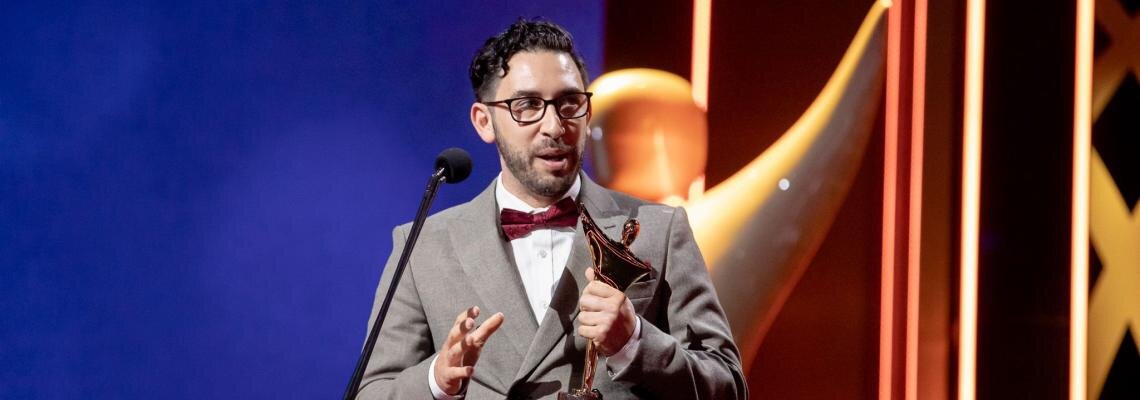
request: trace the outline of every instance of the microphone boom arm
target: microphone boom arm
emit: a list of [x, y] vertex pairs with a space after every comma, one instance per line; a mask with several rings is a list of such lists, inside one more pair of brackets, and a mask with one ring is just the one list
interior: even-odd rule
[[429, 179], [422, 199], [408, 237], [403, 248], [384, 299], [359, 357], [353, 374], [343, 396], [343, 400], [353, 400], [358, 393], [363, 374], [370, 359], [391, 302], [402, 274], [407, 264], [424, 222], [427, 216], [427, 212], [436, 194], [439, 184], [447, 181], [447, 166], [439, 166]]

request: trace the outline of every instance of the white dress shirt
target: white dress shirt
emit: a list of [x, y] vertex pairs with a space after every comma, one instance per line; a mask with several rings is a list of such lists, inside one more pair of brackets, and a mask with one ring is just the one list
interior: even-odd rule
[[[571, 252], [575, 229], [572, 227], [537, 228], [528, 235], [511, 240], [512, 254], [518, 269], [535, 320], [540, 324], [549, 308], [553, 293], [565, 268]], [[626, 368], [632, 361], [640, 341], [641, 321], [638, 317], [632, 337], [619, 352], [607, 358], [607, 367], [612, 377]], [[532, 214], [546, 211], [549, 207], [538, 208], [532, 207], [512, 193], [501, 182], [501, 174], [496, 180], [495, 194], [499, 212], [506, 208]], [[428, 383], [434, 398], [438, 400], [462, 399], [464, 394], [454, 396], [448, 395], [439, 387], [434, 378], [435, 359], [429, 367]], [[581, 178], [577, 177], [563, 198], [577, 198], [581, 185]]]
[[[575, 227], [559, 227], [555, 228], [544, 227], [536, 229], [529, 234], [515, 239], [510, 242], [514, 258], [536, 322], [540, 324], [549, 306], [552, 296], [569, 258], [575, 231]], [[501, 176], [496, 181], [496, 198], [499, 212], [506, 208], [532, 214], [546, 211], [550, 207], [534, 208], [508, 191], [501, 181]], [[576, 198], [581, 185], [579, 176], [562, 198]]]

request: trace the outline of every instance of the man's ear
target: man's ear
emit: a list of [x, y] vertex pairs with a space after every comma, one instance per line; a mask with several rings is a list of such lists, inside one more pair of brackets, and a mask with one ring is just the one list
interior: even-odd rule
[[487, 105], [476, 102], [471, 105], [470, 117], [472, 124], [480, 137], [484, 142], [489, 144], [494, 142], [495, 137], [494, 132], [494, 128], [490, 111]]

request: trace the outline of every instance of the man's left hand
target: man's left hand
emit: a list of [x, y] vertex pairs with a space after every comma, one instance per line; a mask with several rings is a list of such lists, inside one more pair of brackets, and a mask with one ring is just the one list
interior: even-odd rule
[[602, 282], [595, 279], [593, 268], [587, 268], [586, 277], [589, 282], [580, 296], [579, 303], [580, 312], [577, 318], [579, 322], [578, 335], [593, 341], [602, 355], [610, 356], [618, 352], [631, 338], [636, 326], [636, 313], [632, 304], [622, 292]]

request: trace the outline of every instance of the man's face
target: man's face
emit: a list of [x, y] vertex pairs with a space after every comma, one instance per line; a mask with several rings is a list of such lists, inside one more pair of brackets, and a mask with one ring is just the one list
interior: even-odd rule
[[[559, 197], [569, 189], [581, 167], [581, 158], [590, 115], [572, 119], [560, 119], [553, 105], [547, 107], [541, 120], [530, 123], [519, 123], [514, 120], [505, 104], [487, 106], [477, 103], [472, 110], [472, 120], [484, 141], [497, 143], [503, 169], [503, 183], [515, 193], [544, 198]], [[580, 93], [586, 91], [578, 70], [572, 58], [566, 53], [541, 51], [516, 53], [509, 61], [509, 73], [501, 78], [494, 96], [486, 101], [493, 101], [530, 96], [551, 100], [570, 93]]]

